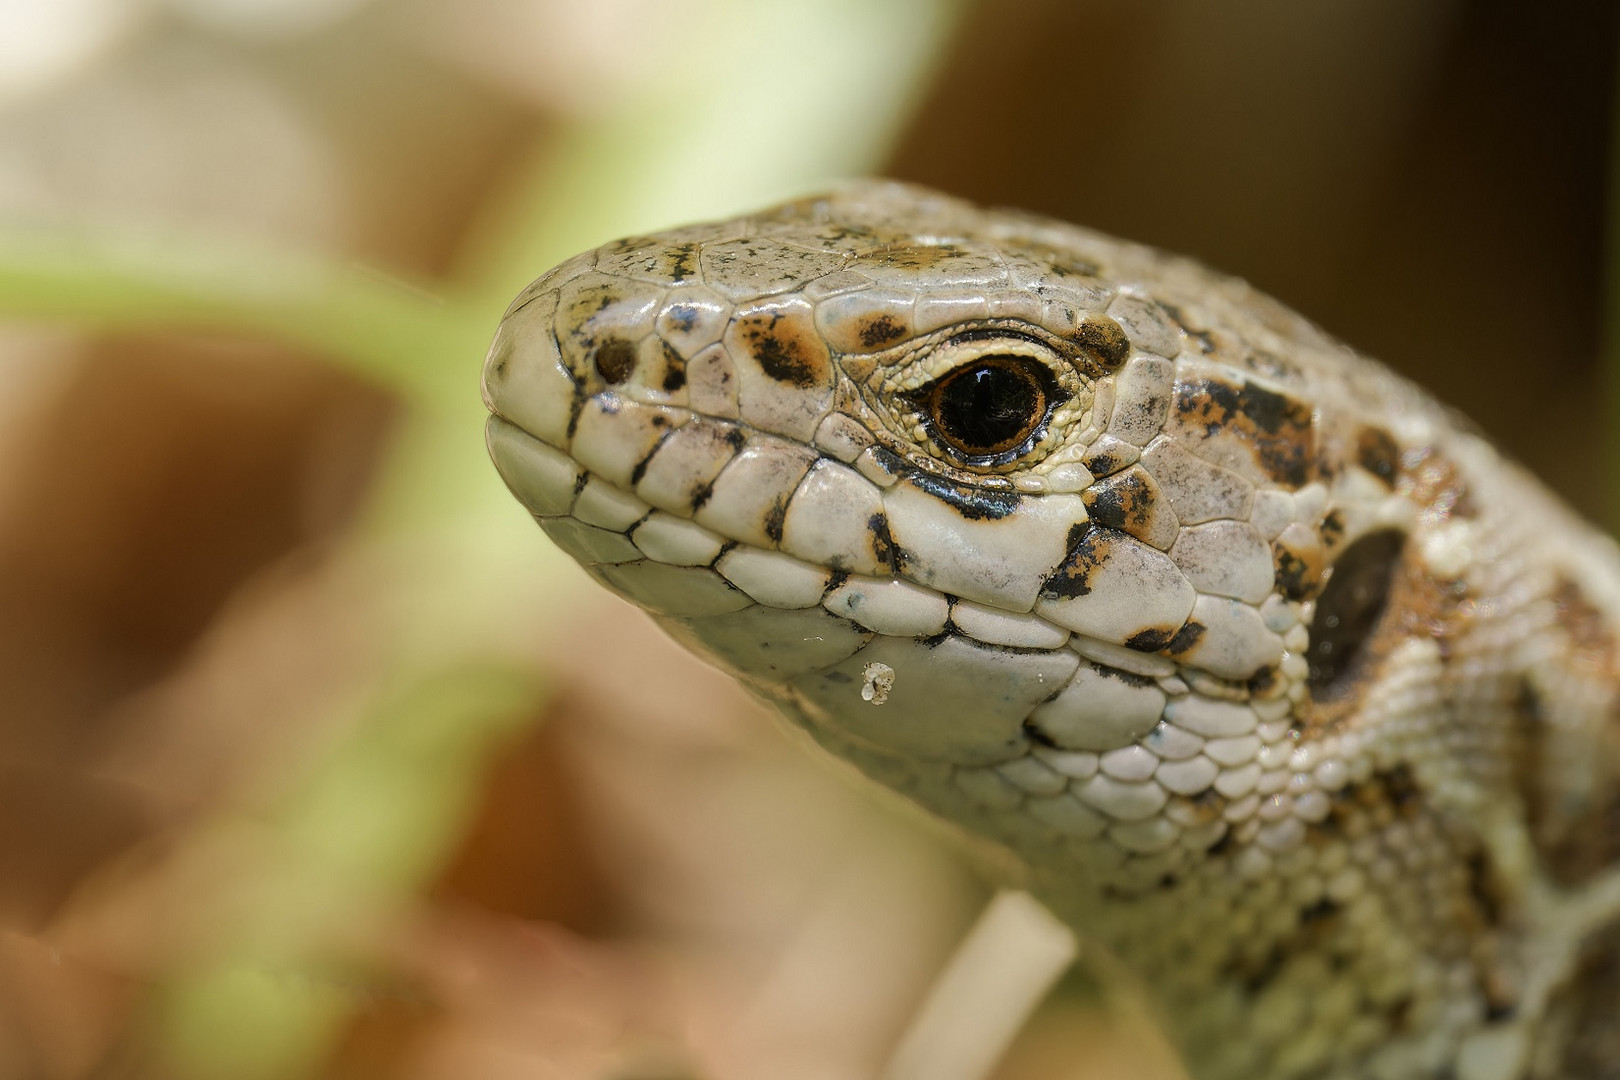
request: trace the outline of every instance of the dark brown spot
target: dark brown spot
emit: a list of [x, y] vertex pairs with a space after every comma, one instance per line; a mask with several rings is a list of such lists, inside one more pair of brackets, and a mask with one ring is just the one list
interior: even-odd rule
[[1063, 749], [1054, 739], [1031, 720], [1025, 719], [1022, 724], [1023, 733], [1029, 740], [1041, 746], [1051, 749]]
[[632, 344], [622, 339], [610, 339], [599, 346], [594, 357], [594, 365], [599, 375], [610, 385], [618, 385], [628, 380], [635, 370], [636, 362], [636, 350]]
[[632, 488], [641, 482], [651, 461], [674, 433], [671, 429], [665, 432], [658, 440], [653, 447], [633, 468], [629, 481]]
[[1173, 415], [1180, 427], [1195, 439], [1216, 441], [1235, 453], [1246, 450], [1268, 477], [1281, 484], [1297, 488], [1306, 482], [1315, 459], [1313, 412], [1304, 402], [1246, 380], [1239, 385], [1214, 377], [1194, 377], [1176, 382]]
[[771, 304], [734, 317], [733, 330], [763, 372], [772, 379], [803, 389], [830, 383], [830, 360], [826, 347], [814, 325], [808, 310], [794, 305]]
[[[1518, 693], [1512, 758], [1515, 784], [1521, 794], [1542, 867], [1558, 885], [1574, 888], [1620, 863], [1620, 789], [1616, 789], [1611, 775], [1608, 785], [1581, 800], [1570, 797], [1553, 741], [1559, 738], [1559, 719], [1541, 694], [1526, 679]], [[1550, 694], [1575, 684], [1575, 694], [1607, 686], [1609, 714], [1606, 718], [1611, 727], [1620, 723], [1612, 674], [1596, 684], [1581, 672], [1563, 666], [1550, 674]]]
[[1128, 336], [1120, 325], [1111, 318], [1096, 315], [1087, 317], [1078, 327], [1072, 339], [1085, 355], [1099, 368], [1101, 373], [1107, 373], [1117, 370], [1129, 356], [1131, 346]]
[[879, 348], [904, 337], [907, 332], [906, 326], [888, 314], [879, 314], [862, 321], [858, 327], [857, 334], [862, 345], [868, 348]]
[[1138, 688], [1147, 687], [1156, 685], [1156, 680], [1112, 666], [1091, 662], [1089, 667], [1100, 677], [1118, 681], [1128, 686]]
[[1399, 469], [1399, 449], [1392, 436], [1384, 429], [1373, 427], [1363, 427], [1357, 436], [1356, 451], [1356, 461], [1359, 466], [1382, 481], [1386, 487], [1393, 489]]
[[695, 275], [697, 265], [698, 245], [691, 243], [673, 245], [665, 251], [667, 278], [673, 284], [683, 284], [692, 279]]

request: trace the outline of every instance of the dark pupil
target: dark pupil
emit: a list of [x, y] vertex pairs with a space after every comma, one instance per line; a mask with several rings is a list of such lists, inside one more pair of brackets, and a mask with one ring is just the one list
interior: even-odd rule
[[1018, 449], [1028, 440], [1045, 418], [1047, 410], [1046, 392], [1039, 379], [1020, 362], [1010, 358], [991, 358], [949, 375], [939, 384], [929, 403], [930, 418], [937, 434], [954, 449], [968, 457], [986, 457]]
[[1356, 540], [1339, 556], [1317, 602], [1309, 632], [1308, 663], [1308, 684], [1317, 700], [1333, 700], [1354, 685], [1362, 664], [1364, 646], [1373, 633], [1386, 606], [1406, 536], [1398, 530], [1382, 530]]

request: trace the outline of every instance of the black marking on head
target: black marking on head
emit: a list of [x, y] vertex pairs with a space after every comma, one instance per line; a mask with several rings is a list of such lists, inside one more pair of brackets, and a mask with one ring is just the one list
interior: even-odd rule
[[966, 520], [998, 520], [1013, 514], [1021, 506], [1022, 498], [1016, 491], [983, 488], [961, 483], [916, 469], [909, 469], [905, 479], [919, 489], [951, 505]]
[[669, 262], [667, 268], [668, 280], [673, 284], [683, 284], [691, 280], [696, 276], [699, 245], [694, 243], [683, 243], [668, 248]]
[[753, 341], [753, 355], [766, 375], [778, 381], [785, 382], [801, 388], [807, 388], [815, 384], [817, 377], [816, 368], [802, 357], [790, 342], [771, 336], [761, 336]]
[[1163, 651], [1172, 655], [1182, 655], [1191, 649], [1201, 638], [1208, 628], [1204, 625], [1190, 619], [1187, 623], [1181, 627], [1166, 645]]
[[1152, 678], [1107, 665], [1091, 661], [1089, 666], [1099, 677], [1118, 680], [1128, 686], [1136, 688], [1141, 688], [1155, 686], [1157, 681]]
[[952, 629], [948, 626], [936, 634], [919, 640], [922, 645], [930, 650], [935, 648], [953, 636]]
[[590, 474], [582, 470], [576, 478], [573, 484], [573, 495], [576, 499], [583, 491], [590, 478]]
[[740, 451], [745, 445], [747, 441], [747, 434], [740, 426], [730, 425], [725, 432], [724, 437], [726, 442], [734, 452]]
[[1157, 652], [1166, 647], [1175, 636], [1176, 628], [1154, 627], [1142, 630], [1128, 638], [1124, 643], [1127, 648], [1142, 652]]
[[1320, 531], [1324, 544], [1330, 548], [1335, 546], [1342, 541], [1345, 531], [1345, 524], [1342, 512], [1336, 508], [1326, 514], [1321, 522]]
[[891, 534], [886, 514], [880, 511], [873, 514], [867, 519], [867, 529], [874, 559], [880, 567], [889, 567], [893, 572], [902, 569], [904, 561], [903, 553], [895, 543]]
[[897, 340], [907, 333], [907, 327], [889, 314], [879, 314], [865, 321], [860, 327], [858, 333], [862, 345], [868, 348], [878, 348]]
[[1097, 524], [1125, 532], [1147, 541], [1158, 518], [1156, 514], [1160, 509], [1159, 492], [1146, 472], [1138, 467], [1133, 467], [1098, 481], [1087, 487], [1081, 494], [1089, 516]]
[[1072, 526], [1069, 533], [1070, 545], [1064, 559], [1042, 585], [1041, 596], [1053, 599], [1071, 599], [1087, 595], [1091, 592], [1090, 577], [1106, 560], [1113, 544], [1126, 536], [1121, 532], [1085, 522]]
[[1116, 472], [1131, 463], [1123, 454], [1117, 454], [1106, 451], [1088, 451], [1084, 457], [1082, 462], [1094, 478], [1102, 479]]
[[1372, 781], [1380, 786], [1397, 812], [1404, 815], [1416, 813], [1422, 806], [1422, 791], [1410, 766], [1403, 763], [1386, 770], [1374, 771]]
[[713, 495], [713, 483], [709, 480], [693, 486], [690, 495], [690, 504], [692, 512], [695, 513], [702, 508]]
[[1181, 331], [1194, 341], [1198, 349], [1206, 355], [1213, 354], [1216, 350], [1216, 344], [1212, 335], [1208, 330], [1192, 329], [1185, 314], [1177, 307], [1160, 299], [1159, 304], [1176, 324]]
[[566, 439], [570, 441], [574, 438], [587, 396], [581, 387], [576, 383], [569, 419], [565, 433]]
[[661, 384], [664, 391], [670, 393], [674, 393], [686, 386], [686, 360], [678, 351], [665, 344], [663, 350], [665, 365], [665, 373]]
[[785, 515], [787, 507], [787, 499], [780, 497], [774, 500], [766, 512], [763, 522], [763, 528], [766, 535], [774, 545], [779, 547], [783, 538]]
[[1308, 926], [1320, 923], [1335, 916], [1342, 910], [1342, 906], [1337, 902], [1329, 898], [1324, 897], [1300, 911], [1300, 922], [1302, 926]]
[[629, 480], [629, 484], [632, 489], [642, 480], [650, 463], [653, 458], [674, 433], [674, 428], [663, 434], [645, 456], [634, 465]]

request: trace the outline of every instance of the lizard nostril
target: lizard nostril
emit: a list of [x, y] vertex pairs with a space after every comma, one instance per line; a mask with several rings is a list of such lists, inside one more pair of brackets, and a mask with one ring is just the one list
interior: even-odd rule
[[634, 370], [636, 362], [635, 348], [629, 343], [621, 339], [613, 339], [603, 343], [597, 350], [594, 359], [596, 370], [609, 385], [616, 385], [622, 383], [630, 377]]
[[1317, 699], [1336, 699], [1355, 681], [1366, 642], [1372, 636], [1386, 605], [1406, 538], [1403, 532], [1387, 528], [1364, 536], [1352, 543], [1337, 559], [1317, 602], [1309, 630], [1308, 685]]

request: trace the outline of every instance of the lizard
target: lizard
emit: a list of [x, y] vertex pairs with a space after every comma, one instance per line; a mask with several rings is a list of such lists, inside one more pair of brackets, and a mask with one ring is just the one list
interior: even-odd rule
[[620, 240], [566, 261], [522, 290], [502, 319], [484, 366], [488, 448], [505, 483], [557, 546], [837, 757], [1009, 858], [1034, 896], [1139, 977], [1199, 1080], [1334, 1078], [1510, 1080], [1620, 1076], [1611, 1025], [1620, 1013], [1620, 560], [1616, 547], [1432, 397], [1243, 282], [1174, 255], [1024, 212], [986, 209], [915, 185], [863, 180], [748, 216]]

